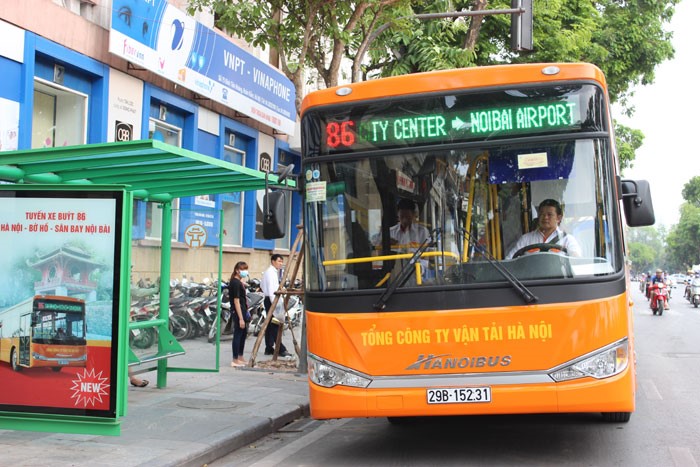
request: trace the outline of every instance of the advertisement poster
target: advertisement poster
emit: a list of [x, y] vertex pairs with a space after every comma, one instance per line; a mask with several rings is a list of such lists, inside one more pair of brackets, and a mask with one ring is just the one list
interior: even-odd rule
[[232, 43], [229, 39], [206, 27], [165, 0], [113, 0], [109, 52], [143, 67], [193, 91], [203, 97], [211, 99], [287, 134], [294, 134], [296, 121], [295, 88], [292, 82], [278, 70]]
[[17, 191], [0, 189], [0, 242], [4, 247], [0, 260], [0, 395], [0, 411], [62, 414], [115, 417], [117, 340], [118, 312], [122, 193], [93, 191]]

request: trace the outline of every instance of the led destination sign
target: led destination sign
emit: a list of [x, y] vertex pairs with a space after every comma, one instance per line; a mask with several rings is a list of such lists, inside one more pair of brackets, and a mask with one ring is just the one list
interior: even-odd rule
[[392, 145], [402, 141], [410, 141], [414, 143], [424, 143], [433, 141], [448, 140], [453, 136], [458, 140], [487, 135], [498, 132], [517, 133], [532, 131], [542, 131], [576, 127], [580, 124], [580, 115], [577, 104], [573, 102], [560, 102], [537, 105], [505, 108], [482, 109], [462, 114], [408, 116], [364, 119], [358, 122], [351, 120], [340, 122], [330, 122], [326, 124], [326, 145], [332, 149], [343, 147], [350, 148], [362, 140], [376, 146]]
[[[604, 102], [599, 89], [591, 85], [573, 85], [521, 90], [493, 91], [482, 93], [435, 97], [431, 96], [388, 103], [384, 101], [367, 101], [354, 105], [326, 111], [312, 112], [304, 118], [320, 118], [319, 154], [335, 154], [384, 148], [386, 149], [418, 145], [451, 143], [569, 131], [603, 131]], [[317, 153], [310, 147], [307, 154]]]

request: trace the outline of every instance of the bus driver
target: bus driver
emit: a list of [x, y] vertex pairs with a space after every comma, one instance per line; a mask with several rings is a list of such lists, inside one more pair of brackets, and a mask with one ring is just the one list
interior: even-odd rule
[[565, 250], [569, 256], [581, 257], [582, 253], [581, 247], [576, 239], [562, 230], [559, 225], [563, 217], [563, 212], [560, 203], [553, 199], [545, 199], [538, 207], [538, 224], [536, 229], [523, 235], [510, 250], [505, 258], [512, 259], [514, 255], [527, 246], [539, 244], [546, 244], [557, 245]]
[[427, 228], [416, 222], [417, 207], [415, 202], [409, 199], [403, 198], [397, 204], [399, 221], [396, 225], [392, 226], [389, 230], [392, 246], [396, 246], [399, 250], [412, 252], [416, 250], [424, 241], [431, 236]]

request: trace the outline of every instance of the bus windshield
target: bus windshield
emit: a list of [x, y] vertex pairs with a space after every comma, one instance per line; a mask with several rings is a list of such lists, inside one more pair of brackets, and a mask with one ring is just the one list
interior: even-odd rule
[[[432, 233], [435, 238], [420, 258], [405, 287], [424, 287], [506, 281], [486, 258], [488, 254], [521, 281], [544, 279], [570, 281], [617, 273], [622, 269], [621, 247], [614, 244], [618, 227], [613, 175], [608, 168], [609, 148], [605, 138], [559, 135], [554, 139], [539, 138], [527, 143], [513, 139], [495, 145], [484, 142], [446, 150], [435, 146], [413, 151], [406, 150], [385, 155], [370, 154], [350, 160], [326, 160], [311, 163], [318, 180], [325, 182], [325, 198], [308, 197], [306, 204], [307, 239], [310, 255], [307, 259], [307, 287], [309, 291], [374, 289], [388, 286], [425, 238]], [[556, 201], [562, 211], [556, 236], [567, 236], [568, 248], [554, 247], [544, 239], [527, 241], [526, 233], [537, 239], [537, 229], [546, 223], [547, 219], [538, 220], [539, 208], [544, 200]]]
[[86, 344], [84, 303], [80, 301], [69, 301], [57, 299], [37, 298], [34, 302], [33, 325], [33, 342], [41, 344], [57, 343], [82, 345]]

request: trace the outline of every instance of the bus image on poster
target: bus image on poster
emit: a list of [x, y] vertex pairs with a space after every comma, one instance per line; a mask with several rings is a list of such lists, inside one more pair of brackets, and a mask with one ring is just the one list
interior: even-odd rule
[[43, 188], [16, 188], [0, 185], [0, 244], [7, 246], [0, 258], [0, 381], [0, 413], [47, 414], [116, 417], [119, 296], [120, 249], [122, 224], [123, 192], [97, 189], [54, 191]]
[[81, 299], [67, 297], [38, 295], [0, 312], [0, 361], [9, 363], [15, 372], [27, 368], [47, 367], [59, 372], [63, 367], [85, 367], [87, 357], [85, 311], [85, 302]]

